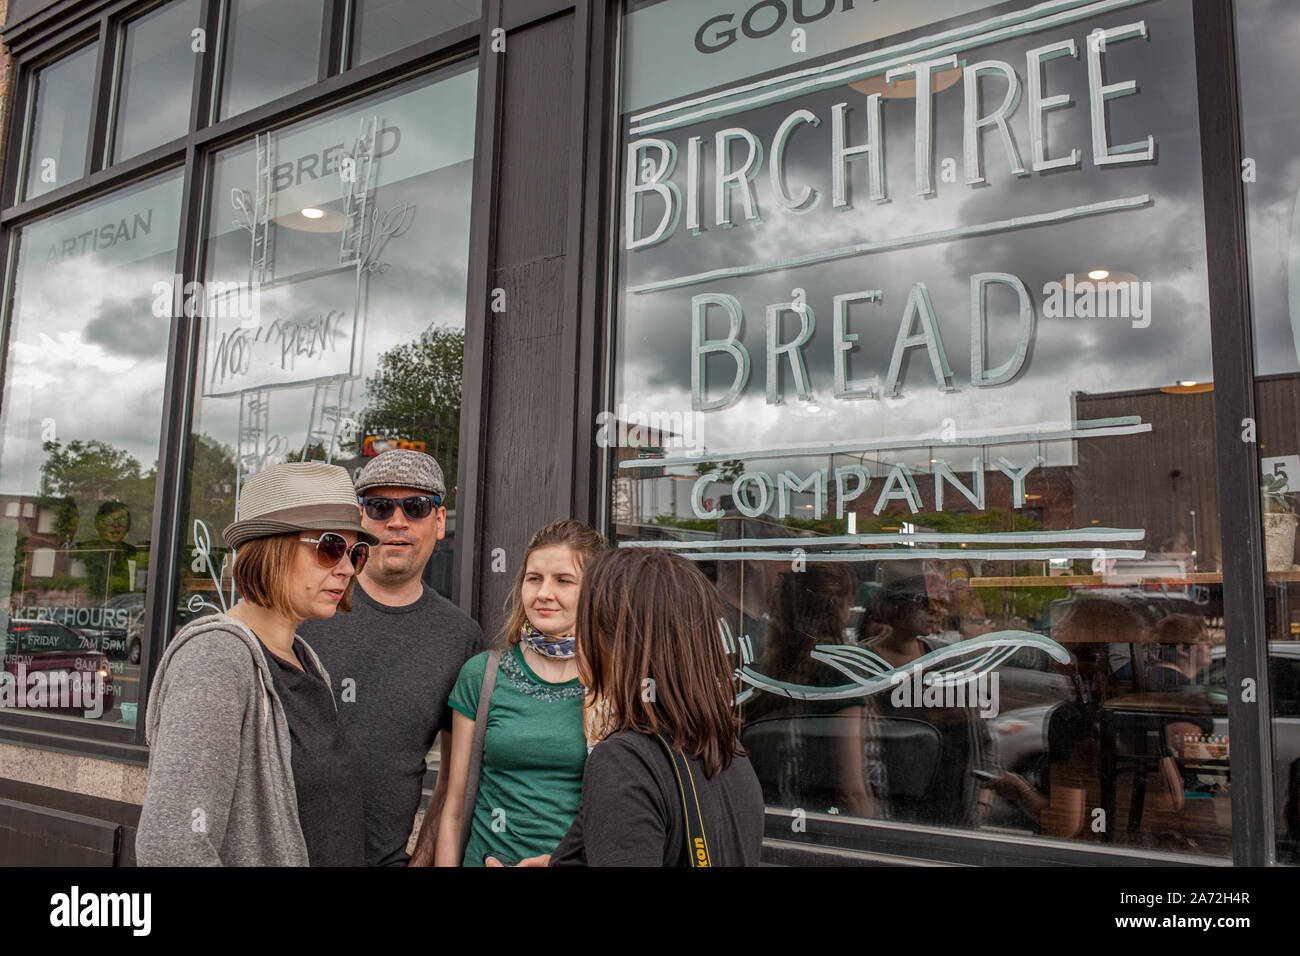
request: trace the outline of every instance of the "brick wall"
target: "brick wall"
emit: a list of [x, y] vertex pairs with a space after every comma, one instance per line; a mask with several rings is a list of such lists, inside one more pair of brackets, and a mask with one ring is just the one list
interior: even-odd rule
[[[3, 180], [5, 148], [8, 141], [12, 99], [12, 89], [14, 70], [8, 48], [0, 40], [0, 180]], [[5, 23], [7, 19], [9, 0], [0, 0], [0, 23]]]

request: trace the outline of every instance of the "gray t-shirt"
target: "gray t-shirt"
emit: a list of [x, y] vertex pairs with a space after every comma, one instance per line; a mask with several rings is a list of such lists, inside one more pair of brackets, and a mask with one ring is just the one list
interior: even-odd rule
[[446, 702], [464, 661], [484, 649], [481, 630], [475, 622], [438, 593], [425, 586], [421, 597], [409, 606], [393, 607], [379, 604], [363, 592], [359, 581], [352, 591], [352, 613], [304, 622], [297, 631], [320, 657], [330, 675], [342, 722], [362, 753], [364, 798], [367, 866], [407, 865], [406, 845], [419, 804], [427, 754], [439, 730], [451, 728], [451, 712]]

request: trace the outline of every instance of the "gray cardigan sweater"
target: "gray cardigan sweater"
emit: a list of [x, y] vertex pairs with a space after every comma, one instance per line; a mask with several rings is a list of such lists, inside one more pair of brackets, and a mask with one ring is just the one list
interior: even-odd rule
[[[260, 644], [251, 629], [221, 613], [196, 620], [176, 634], [162, 658], [152, 684], [146, 716], [146, 739], [150, 747], [148, 784], [136, 838], [137, 861], [142, 866], [308, 865], [307, 851], [298, 818], [288, 723]], [[306, 657], [330, 687], [328, 675], [316, 654], [299, 638]]]

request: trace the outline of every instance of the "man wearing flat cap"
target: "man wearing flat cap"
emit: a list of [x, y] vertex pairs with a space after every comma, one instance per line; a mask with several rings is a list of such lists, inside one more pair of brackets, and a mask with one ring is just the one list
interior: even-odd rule
[[[354, 587], [351, 614], [307, 622], [298, 631], [324, 662], [332, 681], [342, 720], [362, 753], [367, 866], [432, 865], [433, 840], [422, 843], [414, 860], [405, 851], [419, 803], [427, 753], [441, 730], [443, 754], [449, 754], [453, 721], [446, 701], [464, 662], [484, 649], [481, 630], [475, 622], [422, 581], [424, 570], [446, 528], [445, 483], [438, 463], [424, 452], [402, 449], [385, 452], [368, 463], [355, 480], [363, 527], [379, 539]], [[436, 832], [445, 792], [445, 775], [440, 773], [421, 828]]]

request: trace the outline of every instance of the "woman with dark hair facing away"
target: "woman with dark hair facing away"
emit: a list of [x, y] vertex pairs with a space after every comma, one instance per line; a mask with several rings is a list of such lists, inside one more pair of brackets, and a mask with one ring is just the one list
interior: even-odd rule
[[172, 638], [150, 688], [145, 735], [150, 746], [148, 786], [138, 826], [135, 851], [140, 865], [364, 865], [364, 838], [360, 753], [341, 725], [329, 677], [317, 656], [294, 632], [303, 621], [349, 611], [353, 583], [377, 539], [362, 528], [352, 479], [342, 467], [317, 462], [279, 464], [248, 480], [239, 495], [239, 518], [223, 530], [227, 545], [238, 550], [233, 574], [241, 598], [227, 613], [204, 616], [186, 625]]
[[578, 808], [587, 749], [583, 729], [584, 689], [578, 679], [574, 626], [585, 567], [606, 545], [602, 536], [587, 525], [572, 519], [549, 524], [532, 537], [506, 607], [507, 619], [501, 633], [507, 648], [475, 655], [464, 664], [449, 699], [454, 726], [452, 751], [442, 764], [449, 777], [435, 854], [435, 866], [543, 865], [568, 828]]
[[749, 866], [759, 864], [765, 809], [760, 784], [738, 740], [737, 679], [721, 644], [718, 595], [700, 570], [685, 559], [654, 549], [628, 548], [604, 552], [588, 565], [578, 609], [579, 664], [583, 682], [602, 706], [604, 735], [587, 758], [579, 814], [550, 861], [553, 866]]
[[[747, 704], [742, 738], [765, 790], [766, 802], [777, 806], [838, 813], [867, 818], [874, 814], [864, 759], [872, 742], [866, 731], [870, 719], [864, 697], [806, 701], [766, 691], [756, 696]], [[772, 591], [766, 644], [756, 666], [767, 677], [797, 685], [830, 686], [845, 684], [845, 674], [812, 656], [818, 645], [841, 644], [857, 584], [852, 574], [840, 565], [811, 563], [805, 570], [781, 572]]]

